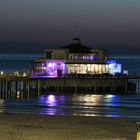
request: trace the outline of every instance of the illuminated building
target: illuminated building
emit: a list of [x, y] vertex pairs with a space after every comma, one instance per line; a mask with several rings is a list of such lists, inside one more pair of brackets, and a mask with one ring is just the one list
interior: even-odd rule
[[102, 74], [106, 73], [110, 74], [121, 73], [121, 64], [116, 64], [118, 63], [114, 60], [109, 60], [108, 57], [108, 50], [104, 49], [95, 49], [82, 45], [80, 39], [78, 38], [73, 38], [71, 44], [60, 48], [47, 49], [44, 51], [45, 55], [44, 58], [38, 59], [35, 62], [34, 68], [32, 71], [32, 77], [58, 77], [65, 77], [65, 75], [74, 74]]

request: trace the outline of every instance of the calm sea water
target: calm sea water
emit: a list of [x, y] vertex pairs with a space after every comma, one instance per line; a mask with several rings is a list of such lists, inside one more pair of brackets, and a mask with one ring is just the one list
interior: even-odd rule
[[[0, 111], [1, 113], [5, 112], [16, 113], [29, 113], [36, 114], [57, 115], [72, 115], [91, 116], [95, 116], [116, 117], [122, 117], [134, 119], [140, 119], [140, 94], [126, 95], [111, 95], [111, 93], [109, 93], [105, 95], [94, 95], [97, 93], [91, 94], [69, 94], [65, 93], [62, 95], [58, 95], [50, 93], [46, 94], [42, 94], [39, 96], [26, 99], [27, 98], [21, 99], [0, 99]], [[38, 54], [38, 56], [34, 55], [4, 55], [0, 56], [0, 70], [6, 71], [8, 72], [12, 71], [21, 70], [31, 69], [33, 62], [34, 59], [40, 57]], [[140, 57], [138, 56], [125, 57], [115, 56], [113, 58], [118, 60], [122, 65], [124, 69], [129, 71], [129, 73], [140, 73]]]
[[42, 55], [28, 54], [29, 55], [25, 54], [0, 54], [0, 69], [1, 71], [10, 72], [18, 71], [31, 70], [35, 59], [40, 58], [38, 57], [43, 57]]
[[135, 73], [140, 73], [140, 56], [112, 56], [112, 58], [117, 60], [117, 63], [118, 61], [121, 65], [122, 63], [122, 69], [124, 70], [128, 70], [128, 71], [130, 74]]
[[114, 95], [83, 95], [85, 94], [77, 95], [73, 94], [65, 96], [66, 95], [56, 95], [50, 94], [48, 95], [40, 95], [40, 96], [36, 98], [24, 99], [12, 99], [5, 100], [1, 99], [0, 102], [0, 112], [21, 113], [39, 114], [52, 115], [68, 115], [89, 116], [93, 116], [116, 117], [120, 117], [134, 119], [140, 119], [140, 95], [130, 95], [126, 96]]

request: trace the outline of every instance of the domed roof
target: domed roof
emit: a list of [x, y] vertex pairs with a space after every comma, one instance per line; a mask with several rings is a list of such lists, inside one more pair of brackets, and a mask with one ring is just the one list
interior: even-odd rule
[[71, 39], [73, 40], [79, 40], [80, 42], [80, 39], [76, 37], [76, 38]]
[[72, 41], [73, 42], [69, 45], [67, 45], [63, 47], [60, 48], [65, 49], [69, 49], [69, 52], [72, 53], [91, 53], [91, 50], [92, 48], [86, 46], [81, 44], [81, 42], [79, 38], [73, 38]]
[[81, 44], [81, 40], [78, 38], [73, 38], [71, 44]]

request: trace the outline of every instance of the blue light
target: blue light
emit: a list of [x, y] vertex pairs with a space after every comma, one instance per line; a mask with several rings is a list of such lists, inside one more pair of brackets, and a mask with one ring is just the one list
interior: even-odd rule
[[121, 73], [121, 68], [122, 70], [121, 65], [122, 64], [119, 64], [115, 61], [117, 60], [106, 60], [106, 64], [109, 64], [109, 72], [110, 74]]
[[109, 71], [111, 74], [120, 73], [121, 73], [121, 64], [120, 64], [114, 63], [116, 64], [109, 64]]
[[116, 64], [116, 60], [106, 60], [106, 64]]

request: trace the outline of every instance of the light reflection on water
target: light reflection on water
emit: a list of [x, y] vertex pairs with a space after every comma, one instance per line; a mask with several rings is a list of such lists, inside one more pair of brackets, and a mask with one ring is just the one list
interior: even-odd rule
[[[122, 115], [120, 113], [115, 111], [116, 110], [112, 110], [112, 107], [115, 106], [116, 106], [116, 102], [114, 104], [114, 100], [115, 101], [119, 100], [119, 97], [114, 95], [87, 95], [83, 96], [80, 96], [80, 99], [79, 96], [73, 99], [75, 100], [77, 98], [78, 103], [80, 100], [81, 104], [82, 105], [78, 107], [83, 110], [84, 111], [85, 111], [84, 113], [80, 114], [80, 115], [89, 116], [99, 116], [114, 117], [118, 117]], [[79, 115], [79, 114], [73, 114], [75, 115]], [[81, 102], [82, 100], [84, 102]]]
[[0, 113], [4, 113], [4, 100], [2, 99], [0, 99]]
[[140, 107], [140, 95], [120, 96], [122, 95], [82, 95], [74, 94], [65, 96], [63, 95], [55, 95], [52, 94], [48, 95], [41, 95], [37, 98], [25, 99], [19, 99], [1, 100], [0, 105], [0, 112], [4, 112], [19, 113], [31, 113], [35, 114], [56, 115], [69, 115], [88, 116], [95, 116], [116, 117], [136, 118], [140, 118], [140, 111], [139, 113]]
[[62, 115], [64, 114], [62, 110], [63, 106], [61, 106], [65, 100], [65, 96], [61, 96], [49, 95], [47, 96], [41, 95], [39, 98], [38, 102], [41, 107], [42, 105], [42, 108], [40, 108], [39, 113], [40, 114], [55, 115], [60, 114], [58, 115]]
[[49, 106], [56, 106], [56, 96], [52, 95], [46, 96], [41, 95], [43, 96], [40, 96], [40, 103], [44, 103]]

